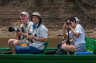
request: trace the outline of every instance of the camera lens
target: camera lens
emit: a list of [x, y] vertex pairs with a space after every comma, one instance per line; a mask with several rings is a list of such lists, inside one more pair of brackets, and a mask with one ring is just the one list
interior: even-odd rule
[[9, 27], [8, 31], [11, 32], [15, 31], [16, 30], [12, 27]]
[[14, 31], [19, 32], [20, 30], [18, 28], [10, 27], [8, 29], [9, 32], [13, 32]]
[[68, 25], [72, 25], [71, 24], [70, 20], [67, 20], [66, 24]]

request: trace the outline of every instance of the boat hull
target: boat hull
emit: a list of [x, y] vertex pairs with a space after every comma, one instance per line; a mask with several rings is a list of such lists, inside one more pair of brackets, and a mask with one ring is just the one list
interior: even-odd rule
[[[0, 62], [5, 63], [13, 63], [11, 62], [16, 63], [96, 63], [96, 55], [61, 55], [53, 54], [49, 55], [43, 54], [0, 54]], [[0, 48], [0, 51], [10, 51], [10, 49], [8, 48]], [[57, 50], [54, 48], [52, 49], [51, 47], [51, 50]]]
[[33, 54], [25, 55], [27, 54], [23, 55], [25, 54], [21, 55], [22, 54], [18, 55], [17, 54], [15, 55], [6, 55], [2, 54], [4, 55], [0, 55], [0, 62], [5, 63], [10, 63], [12, 62], [17, 63], [96, 63], [96, 55], [88, 56], [89, 55], [84, 56], [83, 54], [83, 56], [79, 55], [81, 56], [75, 55], [31, 55]]

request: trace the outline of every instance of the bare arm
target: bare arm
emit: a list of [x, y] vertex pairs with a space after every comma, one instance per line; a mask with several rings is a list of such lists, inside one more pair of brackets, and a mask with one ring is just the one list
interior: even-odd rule
[[45, 42], [47, 41], [47, 38], [41, 38], [34, 36], [30, 35], [28, 38], [32, 40], [33, 39], [38, 41]]
[[74, 35], [78, 38], [80, 37], [80, 33], [74, 31], [74, 30], [70, 25], [69, 27]]

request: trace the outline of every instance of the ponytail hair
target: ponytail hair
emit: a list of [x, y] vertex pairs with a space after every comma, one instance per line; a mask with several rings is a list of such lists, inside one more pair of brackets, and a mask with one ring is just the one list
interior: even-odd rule
[[42, 18], [40, 18], [39, 21], [37, 28], [39, 28], [42, 23]]

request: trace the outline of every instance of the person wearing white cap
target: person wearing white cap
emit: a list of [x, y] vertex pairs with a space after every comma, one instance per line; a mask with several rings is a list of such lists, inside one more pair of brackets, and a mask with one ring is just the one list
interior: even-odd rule
[[[37, 12], [33, 12], [32, 15], [32, 20], [33, 24], [31, 29], [34, 31], [31, 32], [32, 34], [28, 36], [28, 40], [29, 38], [32, 42], [28, 45], [30, 46], [24, 48], [22, 47], [19, 49], [23, 50], [28, 49], [26, 50], [31, 50], [31, 53], [35, 53], [39, 54], [43, 51], [46, 46], [47, 42], [46, 44], [46, 41], [48, 37], [48, 29], [42, 24], [42, 20], [41, 15]], [[27, 53], [29, 53], [28, 51]]]
[[15, 51], [16, 45], [20, 45], [22, 40], [27, 40], [28, 33], [30, 33], [32, 29], [31, 28], [31, 27], [33, 23], [29, 21], [29, 13], [25, 11], [24, 11], [20, 13], [20, 19], [22, 24], [19, 26], [19, 30], [20, 31], [16, 32], [18, 36], [18, 39], [9, 39], [8, 41], [8, 45], [11, 49], [13, 54], [15, 54], [17, 52]]
[[30, 44], [31, 48], [36, 48], [38, 50], [42, 51], [44, 49], [45, 45], [43, 44], [45, 44], [48, 37], [48, 29], [42, 24], [42, 20], [41, 16], [39, 12], [33, 12], [32, 15], [33, 27], [32, 26], [33, 30], [33, 34], [28, 38], [34, 41], [33, 42], [33, 43]]
[[[86, 51], [85, 38], [85, 32], [83, 27], [79, 24], [78, 23], [79, 19], [77, 17], [73, 18], [75, 17], [70, 17], [69, 19], [71, 24], [70, 25], [64, 24], [63, 29], [64, 38], [68, 36], [70, 36], [68, 37], [72, 39], [72, 41], [69, 41], [72, 43], [67, 45], [68, 44], [62, 44], [61, 48], [67, 51], [71, 51], [72, 52], [73, 51], [74, 52], [78, 51], [76, 52], [80, 52], [84, 51], [82, 52]], [[69, 28], [69, 34], [67, 33], [66, 35], [66, 30], [68, 30]]]

